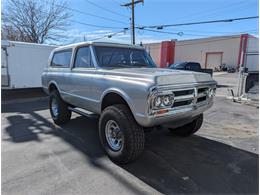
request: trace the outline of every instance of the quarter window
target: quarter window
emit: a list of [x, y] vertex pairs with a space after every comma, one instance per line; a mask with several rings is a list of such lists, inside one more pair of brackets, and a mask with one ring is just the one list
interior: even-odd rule
[[70, 50], [59, 51], [54, 53], [52, 60], [51, 66], [62, 67], [69, 67], [72, 53], [72, 52], [71, 48]]
[[198, 71], [202, 68], [201, 67], [199, 63], [188, 63], [186, 67], [188, 68], [186, 69]]
[[91, 52], [89, 47], [82, 47], [77, 50], [75, 62], [74, 67], [82, 67], [86, 68], [93, 67], [93, 65], [91, 57]]

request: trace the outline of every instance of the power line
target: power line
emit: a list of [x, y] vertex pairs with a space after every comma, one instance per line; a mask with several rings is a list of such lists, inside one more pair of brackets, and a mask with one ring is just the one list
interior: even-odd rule
[[[197, 34], [189, 33], [185, 33], [185, 30], [178, 30], [176, 29], [177, 32], [171, 31], [154, 30], [150, 29], [140, 29], [143, 30], [153, 32], [165, 34], [171, 34], [181, 36], [185, 35], [196, 36], [202, 37], [203, 36], [209, 36], [209, 34]], [[248, 32], [257, 32], [258, 30], [259, 29], [255, 29], [251, 30], [248, 30], [241, 32], [242, 31], [238, 32], [221, 32], [223, 33], [236, 34]], [[194, 32], [198, 32], [198, 31], [191, 31]], [[203, 32], [204, 31], [200, 31], [199, 32]]]
[[106, 11], [116, 15], [121, 16], [127, 18], [129, 18], [129, 16], [124, 15], [114, 11], [106, 8], [97, 4], [92, 2], [93, 1], [87, 0], [86, 1], [94, 6]]
[[[224, 10], [228, 8], [232, 7], [246, 3], [249, 3], [246, 1], [242, 1], [244, 0], [234, 3], [229, 4], [224, 6], [225, 7], [221, 6], [216, 8], [212, 10], [206, 9], [194, 12], [192, 12], [187, 15], [186, 15], [179, 17], [173, 19], [175, 20], [179, 20], [184, 18], [189, 17], [190, 20], [191, 18], [191, 16], [204, 16], [205, 14], [208, 15], [208, 14], [213, 12], [213, 13], [217, 11], [218, 10]], [[197, 18], [199, 17], [194, 17]]]
[[76, 20], [68, 20], [71, 22], [77, 23], [82, 25], [94, 27], [100, 28], [115, 29], [123, 29], [123, 27], [105, 26], [92, 24], [88, 23], [80, 22]]
[[[108, 26], [99, 25], [88, 23], [83, 22], [71, 19], [68, 19], [69, 22], [76, 23], [87, 26], [95, 27], [100, 28], [115, 29], [127, 29], [122, 27]], [[59, 5], [54, 5], [57, 6], [62, 7], [66, 9], [71, 9], [73, 8], [69, 8]], [[24, 3], [20, 3], [16, 2], [21, 5], [29, 7]], [[87, 13], [79, 11], [78, 9], [77, 12], [81, 12], [83, 15], [83, 13], [86, 14], [87, 14]], [[46, 11], [42, 11], [43, 13], [48, 14]], [[75, 9], [72, 10], [76, 11]]]
[[121, 5], [121, 2], [118, 0], [111, 0], [120, 5]]
[[204, 21], [189, 23], [182, 23], [169, 25], [151, 26], [141, 26], [135, 27], [138, 29], [148, 31], [160, 33], [169, 34], [176, 34], [180, 36], [185, 35], [197, 36], [201, 37], [204, 36], [208, 36], [206, 35], [202, 35], [187, 33], [179, 32], [175, 32], [163, 31], [147, 29], [148, 28], [152, 28], [163, 29], [164, 27], [177, 26], [187, 25], [202, 24], [210, 23], [223, 22], [231, 22], [239, 20], [252, 19], [258, 18], [258, 16], [251, 16], [253, 17], [238, 18], [226, 19], [210, 21]]
[[171, 32], [163, 31], [148, 29], [141, 29], [139, 30], [143, 30], [147, 31], [160, 33], [167, 34], [172, 34], [182, 36], [183, 34], [183, 32]]
[[105, 35], [101, 37], [95, 38], [89, 41], [93, 41], [102, 39], [108, 37], [106, 38], [111, 38], [116, 35], [120, 33], [123, 33], [124, 32], [125, 34], [126, 30], [122, 30], [117, 32], [116, 32]]
[[[221, 12], [222, 13], [225, 12], [226, 17], [230, 17], [227, 15], [234, 15], [234, 13], [241, 13], [241, 10], [245, 11], [246, 10], [249, 8], [251, 9], [252, 7], [252, 5], [248, 7], [246, 6], [250, 5], [251, 2], [249, 1], [246, 1], [242, 2], [237, 2], [236, 4], [232, 6], [232, 9], [229, 9], [229, 6], [228, 8], [227, 6], [218, 11], [216, 11], [216, 10], [211, 13], [202, 14], [200, 17], [194, 17], [197, 18], [206, 18], [219, 16]], [[231, 8], [231, 5], [230, 7]]]
[[96, 15], [91, 13], [83, 12], [83, 11], [68, 7], [63, 5], [59, 5], [55, 4], [55, 6], [61, 7], [72, 11], [75, 12], [86, 15], [94, 17], [105, 20], [119, 23], [124, 24], [129, 24], [127, 23], [122, 21], [111, 19], [113, 18], [104, 17]]
[[[196, 43], [189, 43], [179, 44], [179, 46], [177, 41], [177, 44], [175, 46], [175, 47], [179, 47], [189, 45], [194, 45], [203, 44], [207, 43], [220, 41], [232, 39], [239, 39], [239, 34], [237, 35], [223, 35], [227, 37], [206, 37], [199, 39], [193, 39], [197, 41]], [[89, 40], [90, 41], [94, 41], [99, 40], [105, 38], [110, 38], [123, 32], [125, 33], [125, 32], [130, 29], [126, 29], [124, 30], [112, 33], [107, 34], [103, 36]], [[160, 46], [156, 46], [156, 47], [149, 48], [149, 50], [160, 49]], [[245, 31], [243, 32], [237, 32], [240, 33], [247, 33], [250, 31]], [[179, 40], [182, 41], [193, 41], [192, 39], [190, 40]], [[212, 40], [207, 40], [203, 41], [203, 39], [210, 39]], [[198, 36], [203, 36], [201, 35], [195, 34]], [[151, 30], [149, 29], [145, 29], [149, 31]], [[165, 32], [163, 31], [158, 31], [161, 32]], [[194, 34], [193, 34], [194, 36], [196, 35]], [[171, 34], [173, 34], [172, 32]]]
[[196, 34], [186, 33], [182, 32], [184, 31], [174, 32], [164, 31], [156, 30], [146, 29], [142, 29], [142, 30], [154, 32], [159, 33], [168, 34], [172, 34], [180, 36], [186, 35], [197, 36], [201, 36], [199, 37], [204, 36], [208, 36], [206, 35]]
[[195, 25], [202, 24], [220, 23], [225, 22], [231, 22], [245, 20], [256, 19], [260, 17], [258, 16], [252, 16], [248, 17], [234, 18], [227, 19], [215, 20], [206, 21], [192, 22], [185, 23], [169, 24], [158, 25], [146, 26], [142, 26], [136, 27], [140, 29], [147, 28], [154, 28], [161, 29], [166, 27], [179, 26]]
[[[237, 32], [231, 31], [208, 31], [198, 30], [184, 29], [175, 29], [176, 28], [172, 29], [175, 31], [181, 32], [179, 31], [185, 32], [183, 31], [191, 32], [206, 33], [214, 34], [219, 33], [231, 33], [229, 34], [236, 33], [240, 33], [240, 31], [235, 31]], [[250, 30], [245, 30], [245, 32], [258, 31], [258, 29], [248, 29]]]

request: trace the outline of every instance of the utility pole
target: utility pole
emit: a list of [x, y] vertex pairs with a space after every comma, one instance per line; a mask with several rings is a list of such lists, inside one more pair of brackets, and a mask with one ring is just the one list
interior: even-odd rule
[[142, 3], [144, 3], [144, 0], [132, 0], [132, 2], [120, 5], [125, 7], [129, 7], [131, 6], [132, 15], [131, 16], [131, 34], [132, 34], [131, 38], [131, 42], [134, 46], [135, 44], [135, 15], [134, 10], [135, 4]]

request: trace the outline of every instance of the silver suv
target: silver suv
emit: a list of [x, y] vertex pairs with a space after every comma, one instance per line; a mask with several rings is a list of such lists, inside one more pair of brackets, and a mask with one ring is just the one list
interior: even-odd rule
[[142, 47], [130, 45], [98, 42], [87, 42], [56, 48], [49, 57], [49, 65], [42, 75], [42, 85], [44, 89], [50, 96], [49, 102], [50, 112], [53, 119], [58, 126], [68, 122], [71, 116], [71, 111], [84, 115], [95, 114], [99, 115], [99, 130], [100, 140], [105, 151], [114, 162], [124, 164], [134, 160], [140, 155], [144, 148], [145, 138], [144, 132], [149, 128], [161, 126], [166, 127], [175, 134], [182, 136], [187, 136], [193, 134], [201, 127], [203, 119], [203, 112], [212, 106], [216, 87], [216, 83], [209, 74], [157, 68], [149, 55]]

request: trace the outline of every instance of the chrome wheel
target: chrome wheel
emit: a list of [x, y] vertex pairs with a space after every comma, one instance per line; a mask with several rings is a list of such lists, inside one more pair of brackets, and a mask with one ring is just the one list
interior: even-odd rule
[[56, 99], [54, 98], [53, 98], [51, 103], [51, 107], [52, 113], [54, 116], [55, 117], [57, 117], [59, 113], [58, 104]]
[[112, 150], [117, 151], [121, 149], [124, 141], [123, 133], [116, 122], [114, 120], [110, 120], [106, 123], [105, 130], [105, 134], [107, 142], [111, 149], [114, 149]]

